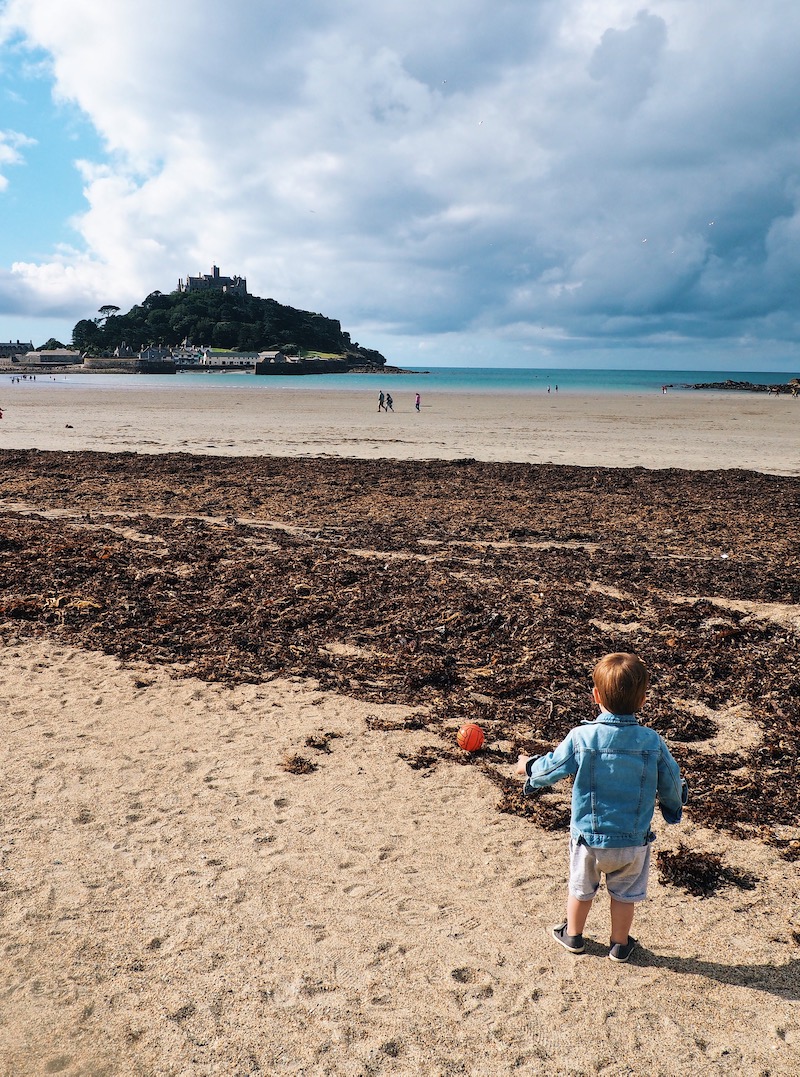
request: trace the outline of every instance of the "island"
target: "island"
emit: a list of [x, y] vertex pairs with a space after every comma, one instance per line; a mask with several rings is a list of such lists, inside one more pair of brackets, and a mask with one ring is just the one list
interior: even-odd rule
[[381, 352], [353, 342], [338, 320], [249, 294], [245, 277], [223, 275], [215, 265], [210, 274], [187, 275], [172, 292], [154, 291], [124, 314], [114, 303], [100, 307], [95, 317], [80, 319], [73, 328], [71, 347], [52, 339], [36, 350], [31, 343], [0, 343], [0, 369], [23, 375], [43, 370], [79, 370], [95, 372], [173, 374], [179, 371], [238, 371], [266, 375], [299, 375], [333, 373], [406, 373], [389, 365]]

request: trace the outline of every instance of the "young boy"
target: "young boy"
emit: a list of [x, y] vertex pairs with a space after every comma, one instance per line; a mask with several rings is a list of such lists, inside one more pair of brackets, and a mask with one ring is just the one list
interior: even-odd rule
[[689, 792], [677, 765], [660, 734], [639, 724], [635, 715], [644, 705], [650, 674], [635, 654], [611, 653], [601, 659], [593, 670], [593, 699], [601, 709], [596, 719], [573, 729], [553, 751], [541, 757], [519, 756], [516, 773], [527, 775], [523, 793], [547, 786], [570, 774], [574, 775], [570, 835], [570, 872], [566, 922], [552, 929], [553, 938], [570, 952], [578, 955], [584, 951], [583, 929], [603, 872], [611, 900], [611, 945], [608, 957], [616, 961], [627, 961], [637, 942], [629, 933], [637, 903], [646, 897], [651, 842], [656, 838], [650, 828], [657, 799], [666, 823], [679, 823]]

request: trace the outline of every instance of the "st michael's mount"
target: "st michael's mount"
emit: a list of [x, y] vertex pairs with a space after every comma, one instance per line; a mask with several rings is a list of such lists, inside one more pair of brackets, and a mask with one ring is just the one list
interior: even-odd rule
[[97, 316], [80, 320], [73, 329], [71, 348], [53, 339], [37, 350], [28, 345], [0, 345], [0, 368], [27, 371], [65, 369], [96, 372], [169, 373], [186, 370], [221, 370], [284, 375], [387, 371], [386, 358], [379, 352], [353, 342], [338, 320], [249, 294], [245, 277], [222, 275], [215, 265], [210, 274], [189, 275], [170, 293], [154, 291], [124, 314], [113, 303], [100, 307]]

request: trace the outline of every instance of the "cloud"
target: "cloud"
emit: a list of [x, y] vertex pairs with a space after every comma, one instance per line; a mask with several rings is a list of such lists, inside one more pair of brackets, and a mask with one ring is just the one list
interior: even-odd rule
[[24, 148], [35, 145], [35, 140], [15, 131], [9, 130], [0, 130], [0, 192], [7, 190], [9, 180], [4, 174], [6, 167], [24, 163], [24, 157], [21, 152]]
[[590, 75], [600, 86], [599, 102], [615, 117], [629, 116], [642, 105], [651, 89], [656, 85], [659, 65], [667, 43], [667, 28], [663, 19], [644, 11], [639, 11], [631, 27], [623, 30], [612, 28], [605, 31], [589, 62], [588, 69]]
[[[55, 97], [80, 107], [103, 139], [104, 159], [79, 162], [86, 204], [74, 219], [80, 247], [17, 263], [10, 271], [28, 305], [71, 310], [76, 320], [97, 302], [132, 303], [212, 264], [247, 276], [252, 291], [340, 318], [363, 344], [372, 328], [387, 348], [411, 353], [414, 340], [440, 340], [455, 362], [469, 335], [484, 334], [507, 353], [516, 346], [550, 355], [597, 340], [603, 348], [666, 341], [739, 340], [767, 333], [787, 342], [797, 334], [800, 300], [796, 292], [800, 115], [796, 103], [800, 9], [790, 0], [760, 6], [637, 0], [443, 1], [435, 6], [415, 0], [274, 3], [246, 0], [225, 7], [206, 0], [120, 0], [99, 6], [92, 0], [6, 0], [0, 30], [49, 55]], [[6, 164], [20, 147], [0, 140], [0, 169]]]

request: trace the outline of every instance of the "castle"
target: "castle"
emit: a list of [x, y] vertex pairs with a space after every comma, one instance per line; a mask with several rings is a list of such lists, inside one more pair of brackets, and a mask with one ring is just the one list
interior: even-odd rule
[[212, 266], [212, 274], [203, 274], [196, 276], [187, 275], [186, 280], [178, 279], [178, 292], [191, 292], [205, 290], [216, 290], [242, 296], [248, 295], [246, 279], [238, 276], [230, 277], [220, 275], [218, 266]]

